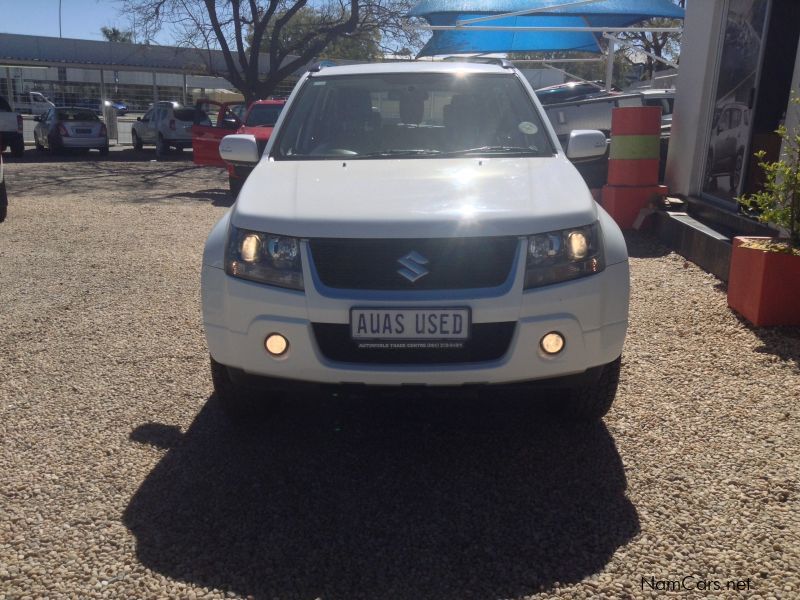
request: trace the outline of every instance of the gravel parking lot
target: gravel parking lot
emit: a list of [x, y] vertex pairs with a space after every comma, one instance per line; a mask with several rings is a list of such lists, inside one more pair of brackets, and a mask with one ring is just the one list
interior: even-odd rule
[[752, 330], [727, 310], [719, 281], [643, 236], [630, 236], [633, 288], [630, 329], [618, 399], [604, 424], [568, 428], [537, 410], [535, 396], [487, 394], [460, 396], [311, 394], [286, 400], [269, 417], [237, 430], [224, 419], [213, 398], [199, 307], [199, 270], [204, 237], [230, 204], [223, 170], [193, 167], [188, 152], [158, 163], [150, 153], [113, 152], [108, 160], [38, 158], [31, 149], [22, 160], [8, 164], [10, 220], [0, 225], [0, 597], [249, 597], [291, 599], [621, 598], [660, 595], [682, 580], [688, 587], [672, 597], [797, 598], [800, 594], [800, 513], [798, 509], [800, 370], [800, 330]]

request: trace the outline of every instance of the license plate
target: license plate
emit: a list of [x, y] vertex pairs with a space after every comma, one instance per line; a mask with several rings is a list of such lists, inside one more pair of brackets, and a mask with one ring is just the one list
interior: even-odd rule
[[469, 335], [471, 317], [469, 308], [427, 308], [423, 309], [365, 308], [351, 308], [351, 335], [354, 341], [395, 341], [399, 342], [420, 341], [462, 341], [468, 339]]
[[78, 134], [89, 134], [92, 132], [91, 128], [76, 128], [75, 131]]

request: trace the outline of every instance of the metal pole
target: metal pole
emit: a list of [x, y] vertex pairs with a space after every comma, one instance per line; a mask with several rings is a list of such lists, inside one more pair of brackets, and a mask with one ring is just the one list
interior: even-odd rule
[[443, 31], [454, 30], [463, 31], [467, 30], [482, 31], [506, 31], [511, 32], [520, 31], [543, 32], [593, 32], [598, 33], [609, 32], [614, 33], [637, 32], [666, 33], [682, 33], [683, 29], [679, 27], [629, 27], [575, 26], [487, 26], [483, 25], [469, 26], [441, 25], [421, 25], [421, 29], [433, 31]]
[[612, 90], [614, 63], [616, 41], [612, 39], [608, 39], [607, 58], [605, 82], [605, 89], [608, 93]]
[[13, 91], [11, 74], [10, 67], [7, 66], [5, 70], [6, 70], [7, 97], [9, 101], [12, 111], [15, 110], [15, 100]]
[[62, 4], [61, 0], [59, 0], [59, 38], [63, 37], [62, 36], [62, 9], [61, 11]]
[[153, 98], [153, 104], [155, 105], [158, 101], [158, 92], [156, 78], [156, 73], [152, 71], [152, 76]]
[[182, 102], [184, 106], [186, 105], [187, 101], [187, 77], [185, 71], [183, 74], [183, 94]]
[[589, 84], [596, 86], [598, 89], [602, 89], [602, 86], [591, 81], [585, 79], [576, 75], [565, 70], [551, 65], [546, 62], [541, 64], [546, 68], [557, 71], [573, 79]]

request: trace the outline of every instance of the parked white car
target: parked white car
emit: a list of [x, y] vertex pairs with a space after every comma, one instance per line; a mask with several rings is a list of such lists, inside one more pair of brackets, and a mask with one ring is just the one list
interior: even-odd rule
[[192, 125], [194, 124], [195, 108], [181, 107], [170, 101], [158, 102], [132, 125], [132, 142], [135, 149], [140, 150], [146, 145], [155, 145], [157, 155], [162, 156], [168, 153], [171, 147], [180, 150], [192, 147]]
[[30, 91], [20, 95], [18, 99], [15, 103], [15, 107], [19, 112], [36, 115], [41, 115], [50, 109], [55, 107], [55, 104], [46, 97], [43, 93], [35, 91]]
[[599, 131], [573, 131], [565, 154], [526, 79], [509, 65], [441, 62], [330, 67], [306, 74], [295, 87], [260, 160], [254, 136], [241, 134], [223, 137], [219, 154], [235, 165], [256, 165], [232, 209], [215, 225], [206, 243], [202, 271], [202, 307], [215, 390], [222, 405], [234, 412], [265, 402], [295, 383], [450, 386], [516, 384], [544, 381], [563, 390], [537, 396], [571, 418], [598, 419], [606, 413], [615, 397], [628, 318], [629, 272], [626, 245], [620, 229], [596, 202], [569, 159], [599, 156], [606, 151], [606, 137]]
[[22, 116], [11, 110], [11, 107], [4, 97], [0, 96], [0, 154], [4, 151], [6, 147], [10, 148], [11, 152], [14, 157], [22, 157], [24, 153], [23, 122]]
[[674, 109], [675, 89], [645, 89], [639, 91], [643, 98], [643, 105], [648, 106], [659, 106], [662, 110], [662, 132], [669, 134], [671, 128], [673, 109]]

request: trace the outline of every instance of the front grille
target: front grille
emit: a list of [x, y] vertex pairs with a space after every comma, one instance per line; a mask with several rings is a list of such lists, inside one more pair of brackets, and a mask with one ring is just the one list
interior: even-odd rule
[[379, 364], [436, 364], [486, 362], [499, 359], [508, 351], [515, 329], [516, 322], [501, 322], [472, 324], [470, 338], [459, 348], [424, 349], [414, 348], [403, 349], [359, 348], [358, 343], [351, 339], [350, 324], [335, 324], [313, 323], [313, 330], [319, 349], [327, 359], [339, 362]]
[[[314, 239], [310, 241], [311, 259], [322, 283], [327, 287], [341, 289], [389, 290], [433, 290], [490, 288], [499, 286], [507, 280], [518, 244], [517, 238], [510, 237], [476, 238], [414, 239]], [[413, 282], [400, 274], [404, 267], [399, 261], [413, 255], [419, 267], [411, 266], [418, 273], [428, 271]]]

